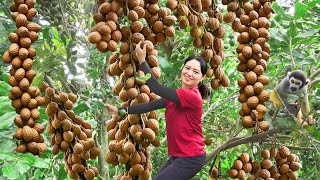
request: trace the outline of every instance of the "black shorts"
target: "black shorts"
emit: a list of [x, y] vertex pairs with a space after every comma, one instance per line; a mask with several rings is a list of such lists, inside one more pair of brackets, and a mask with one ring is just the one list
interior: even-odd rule
[[153, 179], [154, 180], [188, 180], [195, 176], [201, 169], [204, 165], [205, 164], [206, 154], [203, 154], [203, 155], [191, 157], [178, 157], [170, 156], [169, 160], [163, 166], [157, 174]]

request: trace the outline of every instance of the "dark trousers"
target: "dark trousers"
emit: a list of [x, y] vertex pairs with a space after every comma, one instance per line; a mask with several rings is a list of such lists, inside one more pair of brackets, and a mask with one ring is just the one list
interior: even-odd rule
[[193, 157], [177, 157], [171, 156], [167, 162], [165, 164], [160, 170], [157, 175], [152, 179], [155, 180], [188, 180], [195, 176], [201, 169], [204, 166], [205, 162], [206, 154], [201, 155]]

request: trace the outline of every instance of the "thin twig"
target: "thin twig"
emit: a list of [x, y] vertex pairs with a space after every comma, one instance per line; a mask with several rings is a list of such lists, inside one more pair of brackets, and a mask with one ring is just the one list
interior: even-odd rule
[[[63, 21], [65, 28], [67, 31], [69, 36], [71, 36], [70, 30], [69, 29], [67, 25], [66, 18], [63, 17]], [[60, 1], [58, 1], [60, 9], [63, 15], [64, 13], [65, 15], [65, 12], [63, 8], [63, 6], [62, 6]]]
[[290, 53], [291, 61], [294, 67], [296, 66], [295, 61], [293, 55], [292, 42], [292, 38], [290, 38], [289, 43]]
[[320, 74], [320, 68], [314, 72], [310, 75], [309, 79], [312, 80], [319, 74]]
[[316, 79], [312, 81], [311, 82], [309, 86], [311, 87], [319, 83], [320, 83], [320, 78], [319, 78], [317, 79]]
[[235, 91], [226, 98], [222, 100], [216, 101], [215, 103], [211, 104], [211, 105], [205, 113], [203, 114], [202, 119], [204, 119], [209, 113], [210, 111], [211, 113], [212, 109], [215, 109], [220, 106], [237, 97], [238, 96], [232, 96], [238, 92], [239, 91]]
[[312, 137], [304, 132], [305, 131], [301, 130], [299, 131], [300, 135], [301, 135], [310, 140], [320, 145], [320, 141], [317, 140]]
[[[289, 148], [289, 149], [296, 150], [309, 150], [314, 151], [317, 149], [314, 147], [300, 147], [287, 145], [279, 143], [280, 146], [285, 146]], [[264, 145], [273, 145], [273, 143], [271, 142], [264, 142]]]
[[232, 137], [236, 137], [244, 128], [242, 127], [239, 131], [235, 133]]

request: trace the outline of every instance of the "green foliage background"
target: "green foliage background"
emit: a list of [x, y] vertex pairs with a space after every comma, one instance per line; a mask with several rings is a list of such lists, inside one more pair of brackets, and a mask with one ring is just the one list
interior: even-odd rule
[[[104, 112], [103, 103], [107, 102], [117, 105], [121, 104], [119, 99], [112, 94], [112, 87], [118, 78], [106, 76], [105, 70], [109, 53], [103, 54], [99, 52], [87, 42], [86, 37], [94, 23], [92, 19], [93, 9], [97, 8], [93, 0], [60, 0], [56, 1], [44, 0], [37, 0], [38, 15], [34, 22], [40, 23], [42, 27], [39, 38], [33, 45], [37, 51], [37, 55], [33, 68], [39, 75], [38, 81], [44, 80], [51, 83], [55, 88], [61, 91], [77, 93], [79, 98], [74, 111], [90, 122], [94, 129], [95, 138], [101, 147], [103, 152], [106, 152], [108, 143], [104, 125], [110, 117]], [[271, 50], [271, 55], [266, 73], [272, 81], [266, 88], [273, 89], [280, 80], [285, 77], [287, 72], [297, 69], [305, 70], [309, 76], [320, 68], [319, 54], [320, 50], [319, 40], [320, 34], [320, 0], [297, 1], [279, 1], [272, 4], [275, 12], [271, 19], [272, 25], [270, 29], [271, 38], [269, 42]], [[7, 95], [11, 87], [7, 83], [9, 66], [0, 61], [0, 179], [68, 179], [67, 175], [64, 170], [63, 155], [52, 156], [51, 148], [45, 153], [37, 157], [27, 154], [14, 153], [16, 143], [12, 138], [16, 128], [12, 122], [16, 114]], [[237, 81], [242, 75], [235, 70], [238, 63], [235, 49], [237, 45], [237, 34], [233, 32], [228, 24], [223, 24], [226, 26], [225, 47], [226, 58], [223, 64], [223, 69], [231, 81], [231, 86], [212, 92], [210, 99], [204, 102], [204, 112], [203, 129], [205, 137], [212, 140], [212, 145], [205, 148], [210, 152], [225, 142], [241, 129], [238, 112], [240, 105], [237, 100], [238, 90]], [[312, 85], [309, 89], [309, 96], [313, 117], [318, 120], [317, 124], [305, 129], [295, 126], [290, 132], [278, 137], [278, 143], [290, 146], [293, 152], [299, 155], [303, 167], [299, 172], [300, 179], [315, 179], [320, 177], [320, 126], [319, 122], [320, 106], [320, 83]], [[172, 88], [179, 87], [180, 69], [185, 58], [191, 55], [201, 53], [198, 49], [192, 48], [192, 39], [189, 35], [189, 29], [181, 30], [176, 25], [176, 36], [165, 43], [158, 45], [160, 66], [162, 72], [161, 83]], [[221, 173], [224, 179], [228, 179], [226, 171], [232, 166], [232, 162], [243, 152], [248, 152], [254, 159], [259, 160], [261, 149], [271, 147], [265, 140], [261, 142], [244, 144], [220, 153]], [[16, 30], [8, 8], [12, 0], [0, 0], [0, 59], [9, 46], [7, 34]], [[114, 167], [105, 163], [102, 154], [98, 159], [90, 161], [91, 165], [98, 167], [102, 179], [114, 179], [115, 175], [125, 171], [123, 166]], [[168, 144], [164, 143], [158, 148], [152, 150], [153, 176], [168, 157], [166, 148]], [[165, 138], [164, 110], [160, 110], [160, 139]], [[211, 162], [198, 173], [194, 179], [208, 179], [208, 173]], [[39, 122], [46, 126], [48, 122], [42, 108]], [[251, 136], [252, 130], [243, 130], [238, 136]], [[279, 125], [288, 125], [288, 119], [278, 119]], [[44, 132], [46, 144], [50, 144], [50, 136]], [[164, 0], [160, 4], [165, 4]], [[315, 79], [320, 79], [319, 75]]]

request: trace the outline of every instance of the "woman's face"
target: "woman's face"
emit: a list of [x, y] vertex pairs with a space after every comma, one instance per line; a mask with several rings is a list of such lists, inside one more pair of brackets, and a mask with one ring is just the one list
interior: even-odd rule
[[201, 67], [200, 62], [194, 59], [193, 59], [189, 61], [184, 65], [184, 66], [181, 73], [182, 87], [183, 88], [190, 88], [198, 85], [199, 82], [203, 80], [204, 77], [201, 71]]

